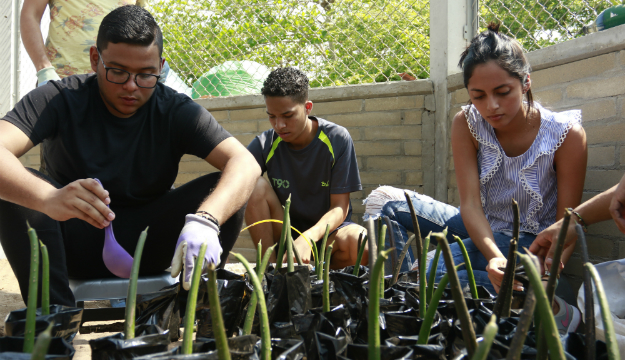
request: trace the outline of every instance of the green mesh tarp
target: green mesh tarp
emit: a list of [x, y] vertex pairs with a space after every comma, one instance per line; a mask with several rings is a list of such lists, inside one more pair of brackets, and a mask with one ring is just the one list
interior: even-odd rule
[[209, 97], [230, 96], [236, 95], [255, 94], [260, 93], [263, 83], [270, 71], [267, 67], [258, 63], [250, 61], [228, 61], [214, 67], [204, 74], [193, 84], [192, 91], [192, 99]]

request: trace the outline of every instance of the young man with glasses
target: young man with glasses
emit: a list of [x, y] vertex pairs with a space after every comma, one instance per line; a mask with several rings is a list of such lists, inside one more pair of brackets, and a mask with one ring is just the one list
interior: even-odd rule
[[[106, 227], [115, 222], [114, 237], [128, 254], [133, 254], [140, 232], [149, 226], [141, 267], [141, 275], [158, 274], [172, 264], [172, 277], [183, 271], [183, 283], [187, 289], [193, 263], [202, 242], [209, 243], [205, 261], [217, 265], [224, 262], [238, 235], [243, 221], [244, 206], [261, 172], [253, 156], [235, 139], [219, 125], [210, 113], [187, 97], [157, 82], [162, 66], [162, 34], [152, 15], [139, 7], [131, 5], [116, 9], [104, 18], [98, 31], [97, 46], [91, 47], [89, 55], [94, 74], [69, 76], [61, 81], [52, 81], [28, 94], [0, 122], [0, 241], [19, 283], [23, 298], [27, 298], [29, 248], [26, 236], [26, 220], [35, 230], [50, 252], [51, 300], [55, 304], [74, 305], [74, 298], [68, 286], [68, 278], [93, 278], [112, 277], [109, 267], [119, 265], [104, 263], [102, 253]], [[171, 191], [183, 154], [195, 154], [223, 172], [200, 177]], [[46, 144], [43, 155], [47, 173], [24, 168], [17, 158], [42, 141]]]

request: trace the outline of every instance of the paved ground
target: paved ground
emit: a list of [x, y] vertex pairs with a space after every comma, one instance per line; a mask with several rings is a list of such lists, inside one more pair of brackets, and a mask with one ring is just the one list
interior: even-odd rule
[[[0, 336], [4, 336], [4, 321], [9, 312], [18, 309], [25, 307], [24, 301], [22, 301], [17, 281], [6, 259], [0, 259]], [[73, 344], [76, 350], [74, 360], [91, 360], [91, 351], [88, 342], [89, 340], [106, 336], [119, 332], [119, 330], [114, 330], [114, 332], [101, 332], [85, 334], [79, 333], [74, 340]], [[239, 273], [246, 272], [241, 264], [229, 264], [225, 267], [231, 271]], [[96, 302], [88, 302], [86, 307], [109, 307], [108, 302], [102, 301]], [[106, 325], [110, 328], [114, 322], [102, 322], [98, 323], [86, 323], [87, 326]], [[178, 346], [174, 342], [171, 346]]]

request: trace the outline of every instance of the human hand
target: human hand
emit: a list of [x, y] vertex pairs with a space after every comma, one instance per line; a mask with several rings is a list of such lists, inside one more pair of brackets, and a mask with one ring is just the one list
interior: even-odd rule
[[[312, 244], [310, 244], [304, 237], [300, 236], [293, 242], [294, 251], [296, 250], [300, 256], [303, 264], [309, 264], [311, 259], [311, 254], [312, 250], [311, 248]], [[282, 262], [287, 262], [286, 252], [285, 250], [285, 255]], [[294, 259], [295, 262], [295, 256]]]
[[[504, 277], [504, 272], [499, 268], [505, 269], [507, 263], [507, 259], [502, 257], [493, 257], [489, 262], [486, 268], [487, 273], [490, 281], [498, 294]], [[523, 290], [522, 284], [515, 280], [513, 286], [513, 290], [519, 291]]]
[[[530, 246], [529, 251], [538, 257], [539, 257], [541, 266], [541, 275], [545, 269], [550, 269], [552, 265], [556, 244], [557, 246], [557, 239], [564, 220], [560, 220], [539, 233]], [[575, 228], [576, 223], [573, 218], [570, 220], [563, 249], [576, 245], [577, 235]], [[565, 266], [560, 262], [560, 270]]]
[[199, 253], [201, 244], [207, 242], [207, 248], [204, 260], [204, 265], [202, 271], [205, 272], [209, 262], [217, 266], [220, 264], [220, 257], [223, 251], [218, 237], [219, 233], [219, 227], [212, 222], [197, 215], [189, 214], [185, 217], [186, 221], [178, 239], [175, 252], [171, 264], [171, 277], [177, 277], [184, 268], [183, 284], [184, 290], [189, 290], [193, 271], [196, 259]]
[[619, 230], [623, 233], [625, 233], [625, 217], [624, 219], [625, 211], [625, 176], [623, 176], [616, 189], [613, 195], [609, 208], [610, 213]]
[[48, 83], [50, 80], [54, 80], [59, 81], [61, 80], [59, 76], [55, 70], [53, 66], [49, 66], [42, 69], [37, 72], [37, 77], [38, 81], [37, 83], [37, 87], [40, 87]]
[[44, 199], [42, 203], [42, 212], [57, 221], [65, 221], [74, 218], [78, 218], [89, 223], [95, 227], [102, 229], [110, 224], [110, 221], [114, 220], [115, 215], [108, 207], [111, 201], [108, 193], [96, 179], [81, 179], [73, 182], [60, 189], [53, 189]]

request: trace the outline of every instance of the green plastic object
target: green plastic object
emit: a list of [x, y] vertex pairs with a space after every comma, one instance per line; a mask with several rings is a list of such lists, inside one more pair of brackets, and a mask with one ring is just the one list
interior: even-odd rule
[[617, 5], [610, 8], [606, 9], [604, 13], [603, 18], [604, 29], [607, 29], [624, 24], [625, 24], [625, 5]]
[[193, 83], [192, 90], [192, 99], [253, 94], [260, 94], [264, 81], [270, 72], [270, 69], [263, 65], [252, 61], [227, 61], [219, 65], [212, 68]]

